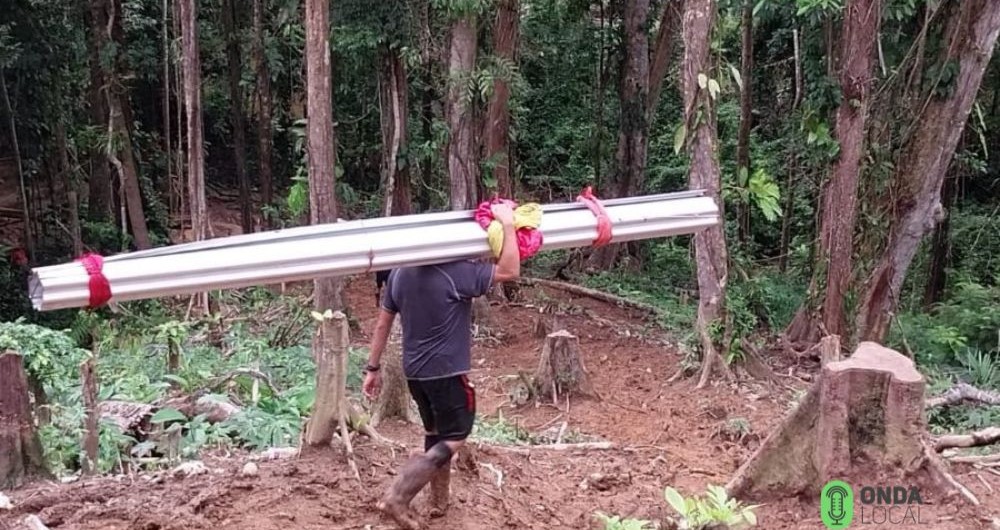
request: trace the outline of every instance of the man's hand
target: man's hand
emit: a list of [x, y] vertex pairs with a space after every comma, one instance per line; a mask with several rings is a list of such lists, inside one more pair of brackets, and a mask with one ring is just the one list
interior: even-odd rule
[[504, 203], [498, 203], [491, 206], [492, 213], [495, 219], [505, 226], [513, 226], [514, 222], [514, 213], [510, 206]]
[[375, 399], [380, 393], [382, 386], [382, 379], [380, 370], [372, 372], [370, 371], [366, 373], [362, 388], [364, 395], [370, 399]]

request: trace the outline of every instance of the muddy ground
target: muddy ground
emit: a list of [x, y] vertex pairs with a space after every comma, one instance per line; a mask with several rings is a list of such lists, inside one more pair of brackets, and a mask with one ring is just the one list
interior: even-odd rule
[[[594, 513], [598, 511], [663, 522], [672, 514], [662, 494], [668, 484], [687, 494], [703, 492], [707, 484], [722, 485], [777, 424], [806, 383], [794, 378], [778, 377], [775, 382], [718, 382], [700, 391], [691, 377], [668, 383], [682, 361], [677, 349], [637, 312], [552, 290], [523, 288], [518, 303], [494, 306], [487, 329], [480, 329], [473, 356], [472, 380], [477, 387], [480, 416], [495, 418], [500, 415], [534, 433], [567, 425], [567, 432], [577, 432], [616, 443], [616, 449], [580, 451], [512, 450], [483, 447], [477, 450], [478, 470], [456, 472], [452, 483], [454, 504], [446, 518], [427, 520], [428, 528], [481, 530], [511, 528], [596, 529]], [[207, 473], [191, 476], [130, 476], [98, 478], [67, 484], [41, 483], [8, 493], [16, 508], [0, 516], [0, 528], [18, 528], [26, 515], [35, 514], [52, 529], [149, 530], [188, 529], [387, 529], [395, 528], [375, 511], [375, 503], [407, 456], [405, 452], [358, 437], [354, 440], [362, 481], [353, 478], [340, 448], [310, 453], [297, 458], [260, 461], [258, 476], [241, 475], [248, 454], [206, 457]], [[579, 336], [584, 362], [602, 399], [571, 398], [568, 403], [518, 406], [511, 403], [510, 390], [519, 372], [530, 372], [537, 366], [541, 343], [533, 331], [541, 307], [554, 304], [568, 314], [564, 326]], [[919, 525], [860, 524], [857, 514], [853, 528], [920, 528], [949, 530], [989, 528], [992, 515], [1000, 513], [1000, 475], [956, 467], [956, 477], [977, 495], [985, 506], [973, 509], [953, 500], [935, 499], [925, 493]], [[759, 529], [821, 529], [817, 498], [760, 499]], [[348, 296], [363, 329], [351, 339], [362, 347], [375, 312], [372, 280], [359, 278], [348, 287]], [[414, 449], [422, 443], [417, 425], [394, 422], [379, 426], [383, 434]], [[775, 371], [786, 375], [789, 364], [774, 357]], [[424, 493], [414, 502], [419, 513], [427, 515]]]

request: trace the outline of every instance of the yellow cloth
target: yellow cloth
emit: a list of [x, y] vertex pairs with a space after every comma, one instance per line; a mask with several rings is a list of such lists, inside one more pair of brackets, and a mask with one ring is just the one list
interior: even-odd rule
[[[525, 227], [537, 229], [541, 223], [542, 215], [542, 209], [539, 203], [527, 203], [517, 207], [514, 211], [514, 219], [515, 229], [519, 229]], [[495, 257], [499, 258], [502, 251], [504, 238], [502, 225], [499, 221], [493, 220], [487, 228], [488, 242], [490, 247]]]

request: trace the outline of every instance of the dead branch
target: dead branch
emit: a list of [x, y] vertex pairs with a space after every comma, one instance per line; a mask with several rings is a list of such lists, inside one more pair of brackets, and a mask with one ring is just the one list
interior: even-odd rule
[[240, 376], [248, 376], [264, 383], [271, 391], [275, 395], [280, 393], [270, 376], [258, 370], [246, 368], [239, 368], [231, 371], [210, 381], [206, 388], [215, 389]]
[[962, 435], [947, 435], [937, 438], [934, 447], [935, 451], [940, 452], [944, 449], [958, 447], [962, 448], [975, 447], [989, 445], [1000, 442], [1000, 427], [990, 427], [970, 434]]
[[521, 278], [519, 282], [525, 285], [546, 287], [563, 291], [568, 293], [591, 298], [603, 302], [621, 307], [625, 307], [641, 311], [651, 316], [657, 317], [661, 316], [660, 310], [651, 305], [622, 297], [609, 293], [568, 283], [550, 280], [535, 278]]
[[980, 502], [977, 497], [956, 479], [947, 469], [943, 462], [935, 455], [933, 450], [926, 443], [922, 443], [924, 455], [924, 462], [933, 478], [937, 480], [942, 481], [960, 494], [973, 505], [979, 506]]
[[954, 463], [984, 464], [1000, 463], [1000, 454], [991, 454], [989, 455], [982, 455], [960, 456], [949, 457], [948, 460]]
[[971, 385], [964, 383], [959, 383], [938, 396], [927, 399], [925, 404], [927, 408], [945, 407], [955, 405], [966, 401], [990, 405], [1000, 405], [1000, 393], [989, 391], [981, 390]]
[[617, 445], [611, 442], [583, 442], [579, 443], [566, 443], [514, 446], [496, 445], [480, 444], [478, 447], [486, 449], [487, 451], [492, 450], [517, 453], [522, 454], [529, 454], [533, 450], [556, 451], [571, 451], [582, 450], [586, 451], [595, 450], [611, 450], [618, 449]]

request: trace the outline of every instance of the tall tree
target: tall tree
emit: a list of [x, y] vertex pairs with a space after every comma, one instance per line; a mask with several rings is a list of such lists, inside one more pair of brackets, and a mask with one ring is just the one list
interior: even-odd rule
[[208, 232], [208, 217], [205, 192], [203, 136], [203, 120], [201, 108], [201, 67], [199, 53], [196, 0], [178, 0], [180, 8], [182, 41], [183, 71], [186, 117], [187, 121], [187, 165], [189, 204], [193, 239], [197, 241], [206, 239]]
[[[332, 97], [331, 58], [329, 42], [329, 0], [305, 0], [307, 114], [307, 141], [310, 218], [311, 224], [333, 223], [337, 220], [334, 170], [336, 161], [335, 142], [332, 114], [333, 106]], [[335, 319], [325, 319], [318, 323], [319, 329], [313, 342], [313, 354], [315, 359], [329, 369], [317, 372], [317, 403], [324, 405], [315, 407], [307, 434], [307, 442], [315, 447], [330, 444], [336, 422], [344, 417], [343, 389], [346, 384], [346, 373], [341, 369], [344, 364], [338, 357], [347, 354], [337, 345], [346, 340], [340, 322]], [[342, 308], [340, 280], [335, 278], [319, 278], [314, 281], [314, 303], [320, 313], [330, 310], [338, 311]]]
[[[793, 340], [812, 342], [827, 334], [843, 336], [845, 332], [844, 303], [852, 276], [853, 237], [857, 212], [857, 186], [865, 149], [865, 135], [870, 92], [875, 65], [875, 49], [880, 28], [882, 0], [850, 0], [847, 5], [842, 27], [839, 64], [839, 80], [842, 93], [842, 101], [837, 111], [835, 133], [840, 146], [839, 156], [824, 187], [821, 207], [820, 238], [809, 296], [789, 326], [788, 335]], [[819, 296], [823, 297], [822, 306], [817, 305]]]
[[882, 255], [865, 283], [857, 317], [856, 330], [858, 340], [883, 341], [896, 308], [905, 276], [921, 241], [942, 218], [941, 194], [942, 184], [973, 105], [1000, 31], [1000, 3], [993, 0], [964, 0], [948, 2], [948, 19], [938, 64], [957, 64], [958, 71], [947, 90], [932, 90], [924, 101], [919, 102], [921, 110], [896, 166], [893, 216], [887, 244]]
[[93, 0], [92, 7], [102, 11], [104, 15], [92, 17], [92, 25], [105, 20], [105, 25], [92, 27], [98, 39], [98, 58], [110, 53], [113, 61], [103, 69], [105, 75], [102, 84], [108, 111], [108, 135], [117, 149], [108, 148], [109, 160], [118, 173], [124, 202], [120, 207], [127, 212], [128, 222], [136, 248], [147, 249], [152, 246], [146, 222], [137, 165], [134, 154], [130, 128], [131, 112], [127, 99], [127, 91], [120, 81], [120, 70], [124, 68], [123, 35], [121, 19], [123, 15], [119, 0]]
[[246, 166], [246, 141], [242, 91], [240, 85], [242, 70], [240, 44], [233, 0], [225, 0], [222, 7], [222, 19], [227, 41], [227, 52], [230, 104], [230, 118], [233, 135], [233, 141], [234, 159], [239, 192], [242, 229], [244, 233], [253, 232], [253, 223], [251, 213], [252, 204]]
[[[740, 92], [740, 118], [737, 145], [737, 170], [742, 184], [748, 182], [750, 174], [750, 134], [752, 126], [752, 95], [751, 91], [752, 81], [753, 55], [753, 14], [754, 2], [750, 0], [744, 0], [742, 9], [741, 24], [741, 45]], [[750, 213], [749, 202], [741, 200], [737, 204], [738, 237], [741, 244], [745, 244], [749, 240], [750, 224]]]
[[[256, 80], [256, 100], [258, 109], [257, 134], [258, 182], [260, 187], [261, 201], [265, 208], [273, 203], [272, 152], [272, 103], [270, 71], [265, 50], [265, 32], [263, 0], [253, 0], [253, 51]], [[271, 225], [266, 217], [263, 222], [266, 227]]]
[[[715, 95], [710, 89], [712, 67], [710, 48], [716, 13], [716, 0], [686, 0], [683, 18], [683, 30], [684, 54], [682, 66], [682, 96], [685, 123], [687, 152], [689, 159], [689, 185], [691, 189], [703, 189], [724, 210], [720, 194], [721, 182], [718, 155]], [[699, 388], [706, 385], [715, 365], [725, 372], [729, 371], [709, 331], [725, 320], [725, 291], [728, 274], [728, 258], [724, 230], [720, 224], [699, 232], [694, 238], [699, 298], [696, 324], [702, 348], [703, 362]]]
[[406, 152], [408, 145], [408, 86], [406, 70], [398, 47], [383, 43], [379, 48], [379, 91], [382, 150], [381, 178], [384, 197], [383, 214], [387, 216], [410, 213], [411, 191], [408, 164], [400, 164], [399, 157]]
[[665, 0], [661, 9], [655, 43], [652, 52], [649, 71], [649, 88], [646, 109], [646, 117], [648, 124], [652, 124], [659, 102], [662, 89], [674, 50], [678, 29], [680, 24], [682, 0]]
[[649, 68], [649, 46], [646, 28], [649, 11], [649, 0], [625, 0], [623, 25], [624, 33], [624, 58], [622, 62], [620, 82], [620, 125], [616, 161], [616, 187], [605, 194], [621, 197], [632, 195], [640, 189], [645, 179], [648, 137], [647, 104], [650, 77]]
[[450, 183], [450, 203], [453, 210], [474, 208], [479, 198], [478, 159], [476, 155], [474, 131], [475, 120], [473, 103], [467, 93], [468, 81], [472, 74], [476, 61], [478, 41], [477, 36], [477, 16], [474, 8], [450, 14], [454, 17], [450, 31], [451, 39], [449, 49], [449, 79], [446, 103], [446, 115], [449, 134], [447, 148], [447, 158]]
[[21, 205], [23, 220], [23, 233], [25, 249], [29, 260], [33, 260], [35, 256], [35, 239], [31, 224], [32, 220], [30, 204], [29, 204], [25, 177], [18, 139], [16, 122], [7, 87], [7, 83], [3, 68], [0, 68], [0, 95], [3, 101], [4, 109], [7, 118], [8, 132], [14, 153], [14, 157], [17, 169]]
[[[510, 91], [509, 80], [499, 76], [494, 81], [493, 93], [489, 103], [485, 128], [485, 158], [493, 164], [492, 175], [496, 183], [499, 194], [504, 197], [512, 197], [514, 192], [512, 152], [509, 143], [511, 117], [509, 107]], [[516, 51], [519, 35], [519, 0], [499, 0], [493, 28], [493, 50], [498, 60], [510, 65], [516, 62]]]
[[[108, 122], [108, 112], [104, 90], [107, 77], [100, 53], [103, 41], [104, 29], [107, 24], [107, 12], [104, 6], [105, 0], [91, 0], [89, 7], [85, 12], [85, 17], [90, 29], [88, 48], [90, 82], [88, 92], [91, 119], [94, 126], [105, 128]], [[94, 146], [88, 154], [89, 162], [89, 194], [87, 215], [90, 220], [110, 222], [114, 220], [114, 193], [108, 158], [99, 146]]]

